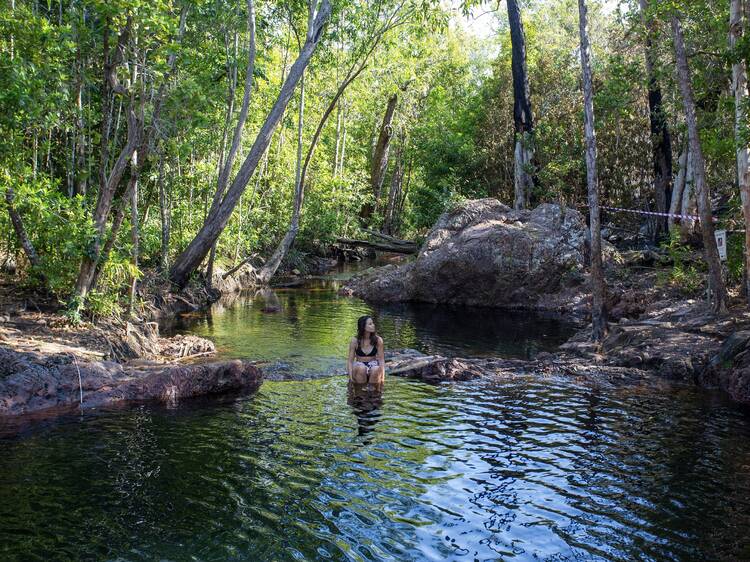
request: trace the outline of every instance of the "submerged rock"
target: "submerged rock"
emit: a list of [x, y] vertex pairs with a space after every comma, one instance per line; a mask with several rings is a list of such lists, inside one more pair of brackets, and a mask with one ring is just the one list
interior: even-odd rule
[[[583, 216], [578, 211], [552, 204], [543, 204], [533, 210], [515, 211], [493, 199], [480, 199], [467, 202], [453, 210], [443, 214], [429, 233], [415, 261], [401, 266], [388, 266], [370, 271], [350, 281], [344, 292], [374, 301], [413, 301], [574, 311], [584, 311], [585, 303], [578, 289], [583, 283], [586, 228]], [[550, 298], [562, 292], [562, 299]]]
[[132, 401], [154, 400], [173, 404], [181, 399], [204, 395], [256, 389], [262, 383], [262, 372], [254, 364], [237, 360], [196, 364], [150, 364], [131, 366], [105, 361], [83, 361], [68, 355], [46, 355], [30, 352], [17, 352], [5, 347], [0, 347], [0, 416], [11, 416], [74, 407], [90, 408]]
[[730, 335], [724, 342], [719, 350], [713, 357], [707, 369], [701, 373], [699, 380], [703, 386], [717, 387], [727, 392], [733, 400], [750, 404], [750, 330], [740, 330]]

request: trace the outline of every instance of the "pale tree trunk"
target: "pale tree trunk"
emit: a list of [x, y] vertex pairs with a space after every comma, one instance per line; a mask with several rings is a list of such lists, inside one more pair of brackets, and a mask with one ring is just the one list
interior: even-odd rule
[[109, 175], [104, 188], [100, 190], [94, 214], [94, 223], [95, 231], [93, 243], [89, 253], [83, 258], [75, 288], [74, 297], [77, 301], [76, 306], [80, 308], [93, 284], [96, 269], [100, 259], [107, 221], [116, 189], [129, 161], [138, 146], [138, 132], [139, 126], [134, 112], [128, 109], [128, 139]]
[[[117, 208], [114, 214], [109, 235], [99, 255], [98, 263], [94, 263], [88, 290], [96, 286], [102, 268], [107, 261], [124, 220], [125, 214], [132, 198], [132, 194], [135, 189], [138, 177], [150, 154], [151, 149], [158, 145], [159, 139], [158, 134], [152, 143], [152, 136], [158, 132], [161, 113], [168, 83], [175, 69], [176, 61], [176, 53], [171, 53], [167, 59], [168, 71], [154, 99], [150, 126], [146, 129], [144, 124], [145, 85], [141, 79], [140, 112], [141, 118], [137, 122], [137, 129], [136, 136], [141, 140], [134, 152], [138, 152], [138, 160]], [[188, 8], [186, 4], [181, 11], [177, 41], [181, 42], [185, 31]], [[135, 88], [138, 75], [135, 71], [138, 65], [134, 65], [134, 72], [132, 80], [132, 87]], [[113, 80], [119, 91], [124, 93], [124, 88], [116, 82], [116, 76]], [[142, 64], [145, 68], [145, 52]]]
[[342, 126], [342, 137], [340, 155], [338, 162], [338, 175], [342, 175], [344, 171], [346, 146], [347, 136], [347, 123], [346, 118], [348, 113], [347, 110], [346, 99], [342, 100], [343, 105]]
[[735, 126], [736, 160], [738, 185], [741, 197], [743, 214], [746, 226], [745, 233], [745, 289], [746, 297], [750, 302], [750, 175], [748, 163], [747, 124], [746, 106], [748, 93], [747, 69], [744, 61], [736, 51], [738, 44], [743, 40], [745, 24], [744, 19], [743, 0], [731, 0], [730, 7], [730, 21], [729, 46], [733, 56], [732, 73], [732, 84], [735, 100]]
[[339, 156], [341, 144], [342, 124], [342, 114], [341, 103], [339, 103], [337, 107], [336, 114], [336, 122], [335, 143], [334, 152], [333, 171], [333, 175], [335, 178], [338, 174], [339, 160]]
[[[256, 280], [262, 284], [268, 283], [275, 273], [292, 245], [298, 232], [302, 206], [304, 199], [306, 175], [308, 168], [324, 127], [348, 87], [361, 73], [368, 63], [370, 57], [385, 34], [390, 30], [404, 22], [404, 18], [398, 18], [400, 6], [391, 15], [383, 26], [375, 32], [368, 49], [360, 61], [355, 60], [350, 66], [344, 78], [320, 119], [305, 157], [304, 164], [299, 169], [301, 141], [301, 135], [298, 139], [298, 165], [295, 186], [295, 195], [292, 215], [289, 227], [285, 235], [271, 256], [257, 274]], [[343, 164], [343, 146], [342, 148], [342, 166]]]
[[304, 189], [302, 177], [302, 151], [304, 116], [305, 82], [303, 74], [300, 85], [300, 93], [298, 113], [297, 142], [297, 149], [295, 175], [295, 184], [292, 214], [289, 227], [285, 235], [272, 254], [257, 274], [257, 280], [262, 284], [268, 283], [275, 273], [294, 242], [299, 230], [299, 225], [304, 196]]
[[[217, 186], [208, 215], [210, 217], [215, 211], [225, 191], [235, 158], [239, 149], [243, 130], [247, 118], [253, 83], [253, 76], [256, 56], [255, 19], [253, 0], [247, 0], [247, 27], [249, 38], [248, 60], [245, 79], [243, 99], [238, 119], [233, 134], [231, 146], [225, 160], [221, 163]], [[207, 283], [211, 286], [218, 238], [212, 245], [209, 256], [206, 279]], [[231, 102], [227, 120], [227, 125], [232, 114], [233, 101]], [[232, 101], [234, 97], [234, 86], [231, 90]], [[234, 81], [236, 84], [236, 62], [235, 69]]]
[[696, 216], [697, 212], [697, 205], [695, 183], [695, 172], [693, 156], [688, 148], [682, 196], [682, 200], [680, 212], [683, 216], [681, 219], [680, 229], [681, 239], [686, 240], [696, 231], [696, 220], [686, 217], [691, 216]]
[[726, 312], [727, 297], [721, 269], [721, 265], [714, 235], [714, 230], [709, 193], [705, 178], [705, 165], [698, 130], [696, 111], [683, 35], [680, 21], [677, 15], [673, 13], [671, 20], [678, 79], [682, 95], [687, 125], [690, 153], [693, 163], [693, 169], [701, 230], [703, 240], [705, 257], [709, 272], [709, 289], [713, 310], [718, 313]]
[[323, 28], [329, 18], [331, 10], [330, 0], [321, 0], [314, 22], [313, 28], [289, 73], [273, 106], [260, 130], [250, 151], [223, 199], [218, 205], [215, 212], [209, 215], [203, 226], [184, 251], [178, 257], [171, 270], [170, 277], [175, 284], [181, 287], [186, 284], [189, 276], [198, 267], [222, 232], [266, 149], [288, 103], [321, 38]]
[[534, 179], [531, 171], [534, 165], [533, 120], [531, 105], [526, 58], [525, 39], [523, 25], [517, 0], [507, 0], [507, 8], [511, 38], [512, 58], [512, 69], [514, 100], [514, 122], [515, 138], [514, 161], [514, 209], [523, 209], [529, 206], [534, 187]]
[[384, 217], [382, 232], [389, 235], [394, 233], [394, 225], [396, 221], [397, 204], [400, 198], [403, 175], [404, 134], [401, 134], [401, 143], [398, 148], [396, 157], [396, 161], [392, 173], [388, 199]]
[[675, 180], [669, 210], [670, 217], [668, 219], [669, 232], [672, 232], [676, 226], [676, 220], [673, 215], [681, 213], [681, 207], [685, 186], [688, 150], [686, 146], [681, 152], [678, 159], [678, 173]]
[[171, 217], [171, 213], [170, 196], [165, 186], [164, 177], [164, 155], [162, 154], [160, 158], [158, 176], [161, 231], [160, 268], [163, 273], [168, 272]]
[[593, 93], [593, 84], [590, 60], [590, 49], [587, 31], [587, 8], [584, 0], [578, 0], [579, 16], [580, 49], [582, 70], [584, 102], [585, 152], [586, 159], [588, 198], [590, 214], [592, 310], [592, 340], [599, 342], [607, 335], [607, 325], [606, 290], [602, 262], [600, 218], [597, 165], [597, 153], [594, 120]]
[[371, 167], [371, 186], [375, 201], [375, 206], [377, 209], [379, 201], [386, 170], [388, 165], [389, 148], [393, 132], [392, 122], [398, 99], [398, 95], [394, 93], [389, 99], [379, 132], [378, 137], [373, 153]]
[[[74, 290], [74, 306], [78, 309], [83, 307], [85, 299], [92, 286], [97, 265], [100, 257], [106, 226], [116, 189], [139, 142], [140, 125], [134, 111], [128, 104], [127, 112], [127, 140], [109, 174], [105, 176], [106, 162], [108, 155], [108, 134], [102, 137], [102, 162], [100, 166], [100, 188], [93, 216], [95, 229], [93, 242], [89, 250], [83, 258]], [[125, 47], [129, 40], [131, 21], [129, 17], [120, 34], [114, 56], [109, 60], [108, 38], [109, 28], [105, 25], [105, 48], [104, 81], [103, 96], [108, 99], [109, 91], [121, 96], [128, 95], [127, 91], [119, 82], [116, 72], [117, 67], [123, 62]], [[108, 126], [106, 118], [102, 129]], [[109, 103], [105, 102], [105, 109]]]
[[137, 289], [137, 277], [134, 271], [138, 267], [139, 257], [139, 233], [138, 210], [138, 178], [139, 168], [137, 151], [133, 156], [132, 160], [131, 171], [134, 177], [130, 203], [131, 211], [131, 265], [135, 268], [130, 280], [129, 295], [128, 316], [132, 316], [135, 304]]
[[[654, 39], [656, 35], [655, 23], [652, 16], [648, 15], [648, 0], [640, 0], [640, 9], [642, 21], [646, 30], [645, 49], [645, 58], [648, 86], [649, 112], [654, 175], [654, 188], [656, 211], [665, 214], [670, 207], [672, 194], [671, 180], [672, 174], [672, 157], [671, 140], [663, 107], [661, 90], [659, 86], [655, 70], [656, 64], [656, 54], [654, 46]], [[656, 217], [655, 239], [668, 231], [668, 219], [660, 217]]]
[[22, 218], [15, 207], [15, 196], [13, 188], [9, 186], [6, 189], [5, 198], [9, 214], [15, 233], [28, 260], [32, 267], [37, 270], [38, 274], [44, 279], [41, 269], [41, 261], [25, 229]]

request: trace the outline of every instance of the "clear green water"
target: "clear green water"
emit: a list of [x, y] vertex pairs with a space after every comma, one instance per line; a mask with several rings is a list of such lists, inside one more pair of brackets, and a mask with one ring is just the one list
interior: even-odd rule
[[545, 317], [525, 312], [510, 312], [489, 308], [436, 305], [421, 303], [400, 303], [372, 305], [358, 299], [338, 295], [337, 290], [351, 270], [308, 281], [303, 288], [276, 289], [270, 294], [244, 294], [216, 304], [207, 311], [184, 317], [171, 327], [172, 332], [189, 332], [211, 338], [217, 345], [221, 357], [248, 358], [264, 362], [265, 370], [271, 377], [306, 377], [345, 372], [345, 360], [350, 338], [356, 334], [357, 317], [371, 314], [387, 349], [413, 348], [425, 353], [464, 357], [489, 356], [529, 358], [541, 351], [553, 350], [568, 339], [575, 328], [573, 324], [554, 317]]
[[151, 405], [73, 415], [28, 427], [22, 434], [0, 437], [0, 560], [396, 560], [750, 560], [750, 412], [713, 395], [686, 388], [658, 389], [630, 386], [596, 388], [565, 379], [522, 377], [432, 386], [391, 377], [380, 395], [352, 393], [343, 377], [319, 377], [339, 368], [354, 318], [372, 312], [388, 344], [450, 354], [525, 355], [556, 345], [570, 328], [555, 322], [478, 310], [404, 306], [372, 308], [356, 300], [336, 297], [329, 281], [308, 288], [278, 292], [281, 312], [264, 313], [260, 297], [192, 319], [182, 327], [217, 338], [225, 355], [261, 358], [275, 374], [306, 373], [311, 381], [266, 381], [256, 395], [186, 401], [173, 408]]

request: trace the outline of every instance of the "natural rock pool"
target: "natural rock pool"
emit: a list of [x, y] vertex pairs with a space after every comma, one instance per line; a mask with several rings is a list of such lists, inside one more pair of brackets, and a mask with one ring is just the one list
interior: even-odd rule
[[[657, 391], [641, 386], [593, 386], [565, 379], [526, 377], [435, 385], [389, 377], [382, 395], [351, 395], [342, 377], [317, 377], [304, 381], [266, 381], [255, 396], [187, 400], [174, 408], [152, 405], [67, 416], [0, 439], [0, 559], [5, 560], [515, 560], [738, 560], [750, 557], [750, 412], [718, 396], [682, 386]], [[264, 314], [265, 298], [190, 319], [193, 331], [214, 337], [225, 355], [255, 356], [283, 374], [301, 370], [311, 377], [340, 362], [354, 319], [373, 308], [359, 301], [336, 297], [329, 286], [279, 291], [280, 312]], [[433, 307], [377, 307], [376, 320], [387, 342], [432, 352], [523, 356], [556, 344], [570, 328], [551, 321], [529, 338], [530, 327], [541, 325], [531, 316], [508, 320], [502, 311], [441, 311]]]
[[355, 265], [324, 277], [308, 280], [300, 287], [280, 288], [256, 294], [230, 295], [209, 309], [179, 318], [169, 331], [182, 333], [187, 332], [210, 338], [216, 343], [220, 357], [247, 358], [261, 361], [265, 372], [271, 377], [312, 377], [344, 372], [349, 339], [356, 334], [357, 317], [372, 314], [379, 334], [383, 337], [387, 350], [409, 348], [428, 354], [468, 357], [497, 357], [530, 358], [540, 351], [553, 351], [571, 336], [577, 325], [551, 315], [543, 316], [525, 311], [500, 311], [494, 308], [436, 305], [425, 303], [387, 303], [372, 305], [359, 299], [337, 295], [337, 288], [357, 269]]

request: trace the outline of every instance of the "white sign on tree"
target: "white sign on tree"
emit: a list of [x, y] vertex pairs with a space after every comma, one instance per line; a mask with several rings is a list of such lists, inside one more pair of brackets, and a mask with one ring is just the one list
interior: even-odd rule
[[715, 230], [715, 237], [719, 256], [722, 261], [727, 261], [727, 245], [726, 230]]

